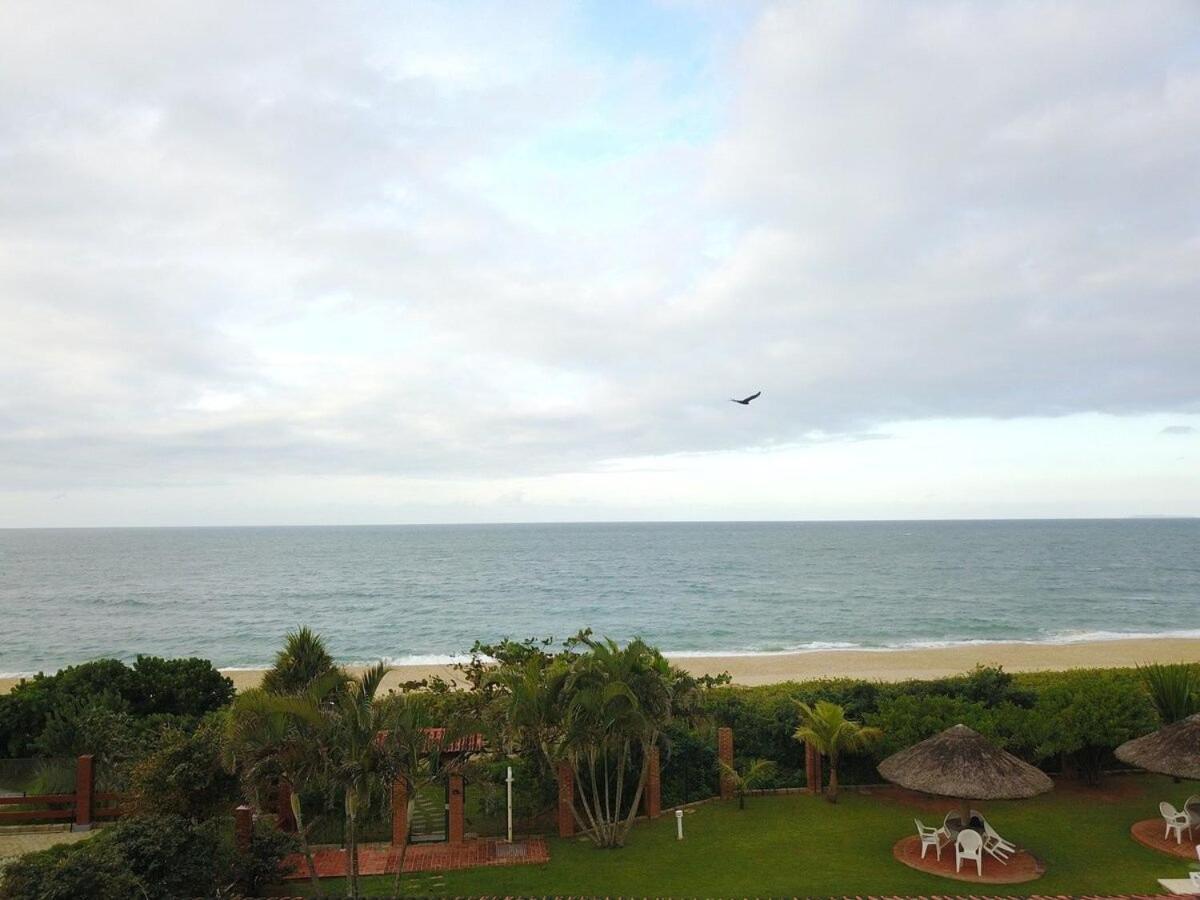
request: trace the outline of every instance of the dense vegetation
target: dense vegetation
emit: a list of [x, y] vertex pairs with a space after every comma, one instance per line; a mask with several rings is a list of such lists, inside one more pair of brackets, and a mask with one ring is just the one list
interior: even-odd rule
[[[1031, 762], [1094, 785], [1110, 765], [1116, 745], [1197, 709], [1200, 679], [1192, 665], [1017, 675], [982, 667], [959, 677], [887, 684], [845, 679], [738, 688], [723, 678], [692, 678], [639, 640], [622, 646], [582, 632], [561, 645], [534, 640], [476, 646], [460, 672], [461, 690], [435, 678], [383, 693], [384, 666], [351, 677], [337, 666], [318, 635], [301, 628], [287, 639], [262, 687], [233, 697], [232, 685], [205, 661], [139, 657], [133, 666], [105, 659], [25, 681], [0, 700], [0, 755], [48, 758], [94, 753], [113, 784], [126, 792], [132, 815], [90, 840], [26, 857], [0, 875], [0, 898], [7, 900], [64, 896], [214, 896], [229, 889], [254, 890], [277, 877], [282, 853], [330, 840], [344, 842], [352, 868], [347, 893], [361, 893], [353, 868], [360, 840], [387, 838], [392, 785], [403, 782], [410, 799], [442, 782], [450, 765], [468, 780], [472, 822], [503, 821], [505, 773], [510, 765], [516, 774], [515, 813], [519, 830], [549, 830], [556, 796], [555, 768], [566, 764], [575, 771], [580, 831], [603, 847], [624, 847], [646, 783], [649, 748], [661, 752], [664, 806], [713, 796], [720, 778], [714, 730], [724, 724], [735, 730], [736, 764], [725, 771], [741, 795], [760, 787], [804, 785], [804, 738], [819, 746], [847, 784], [875, 784], [877, 760], [961, 721]], [[233, 851], [231, 810], [244, 801], [263, 813], [249, 855]], [[442, 755], [443, 748], [467, 732], [482, 732], [489, 750], [472, 758]], [[297, 838], [282, 836], [272, 823], [276, 813], [296, 820]], [[369, 881], [369, 892], [399, 894], [413, 885]], [[187, 865], [165, 864], [186, 845]], [[290, 809], [277, 808], [285, 784], [292, 796]], [[308, 888], [317, 897], [330, 888], [315, 881]], [[562, 854], [577, 857], [577, 843]]]

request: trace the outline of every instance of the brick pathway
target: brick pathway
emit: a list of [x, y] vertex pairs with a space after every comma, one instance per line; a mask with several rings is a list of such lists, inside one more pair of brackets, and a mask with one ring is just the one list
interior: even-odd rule
[[[480, 867], [544, 863], [549, 861], [549, 853], [544, 838], [529, 838], [509, 844], [498, 839], [476, 839], [455, 845], [444, 843], [410, 845], [405, 858], [403, 870], [407, 873], [442, 871]], [[359, 845], [359, 875], [395, 874], [399, 864], [400, 850], [392, 844], [376, 844]], [[314, 850], [314, 863], [320, 878], [346, 876], [348, 868], [348, 854], [339, 848], [322, 847]], [[291, 870], [288, 879], [305, 879], [310, 876], [303, 854], [293, 854], [288, 860]]]
[[1185, 830], [1182, 842], [1176, 843], [1174, 835], [1164, 838], [1164, 821], [1159, 818], [1140, 821], [1131, 826], [1131, 835], [1135, 841], [1161, 853], [1195, 862], [1198, 858], [1197, 844], [1200, 843], [1200, 830], [1197, 829], [1196, 840], [1189, 839]]
[[1020, 850], [1010, 858], [1006, 866], [985, 853], [982, 876], [978, 876], [975, 861], [964, 861], [960, 872], [955, 872], [955, 853], [953, 844], [943, 847], [940, 862], [932, 847], [927, 851], [925, 859], [921, 859], [920, 840], [915, 834], [902, 839], [894, 845], [893, 854], [896, 859], [905, 865], [923, 872], [954, 880], [984, 884], [1013, 884], [1031, 881], [1041, 877], [1045, 868], [1027, 851]]

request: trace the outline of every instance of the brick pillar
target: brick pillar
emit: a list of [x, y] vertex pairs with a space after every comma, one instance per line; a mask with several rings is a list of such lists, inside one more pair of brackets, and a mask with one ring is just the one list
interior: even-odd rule
[[92, 827], [94, 808], [94, 790], [95, 784], [94, 759], [92, 755], [80, 755], [77, 760], [77, 767], [75, 783], [75, 819], [73, 830], [87, 830]]
[[449, 808], [448, 839], [451, 844], [459, 844], [464, 841], [465, 815], [464, 778], [462, 774], [450, 774], [449, 779]]
[[278, 825], [280, 830], [289, 833], [296, 833], [297, 825], [291, 804], [291, 800], [293, 792], [291, 784], [285, 779], [281, 779], [278, 786], [276, 805]]
[[658, 818], [661, 814], [661, 790], [660, 751], [658, 747], [654, 747], [647, 750], [648, 762], [648, 772], [643, 797], [643, 813], [650, 819]]
[[253, 811], [249, 805], [240, 805], [235, 810], [234, 832], [236, 849], [241, 853], [248, 854], [251, 850], [253, 831]]
[[[718, 732], [718, 757], [721, 762], [730, 767], [734, 765], [733, 742], [733, 733], [730, 727], [719, 727]], [[734, 786], [732, 780], [722, 772], [720, 780], [720, 798], [726, 800], [731, 799], [734, 794]]]
[[558, 810], [557, 815], [559, 836], [565, 838], [573, 836], [575, 829], [575, 821], [573, 813], [574, 801], [574, 778], [572, 768], [566, 763], [559, 763], [557, 771], [558, 785]]
[[407, 783], [402, 779], [398, 779], [393, 783], [392, 800], [392, 845], [401, 846], [407, 843], [408, 831], [408, 790]]

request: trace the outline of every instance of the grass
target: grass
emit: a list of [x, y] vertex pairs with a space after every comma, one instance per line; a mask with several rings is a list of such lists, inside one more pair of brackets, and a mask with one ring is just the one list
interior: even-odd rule
[[[742, 812], [735, 801], [705, 804], [685, 814], [685, 841], [676, 841], [674, 816], [635, 826], [624, 849], [601, 851], [585, 839], [550, 840], [551, 862], [536, 866], [497, 867], [405, 877], [406, 895], [623, 895], [627, 896], [870, 895], [969, 893], [972, 886], [919, 873], [894, 861], [890, 851], [895, 841], [913, 831], [913, 816], [936, 822], [952, 803], [900, 798], [869, 792], [845, 791], [837, 806], [805, 794], [751, 797]], [[1129, 837], [1132, 822], [1154, 816], [1159, 798], [1181, 803], [1188, 788], [1165, 777], [1111, 775], [1100, 789], [1065, 783], [1050, 794], [1032, 800], [978, 804], [998, 829], [1044, 861], [1047, 874], [1036, 882], [992, 888], [1006, 894], [1158, 893], [1160, 877], [1186, 877], [1188, 865], [1140, 846]], [[388, 896], [392, 877], [362, 879], [367, 895]], [[344, 896], [345, 882], [330, 879], [323, 883], [327, 896]], [[292, 882], [289, 888], [303, 892], [309, 885]]]

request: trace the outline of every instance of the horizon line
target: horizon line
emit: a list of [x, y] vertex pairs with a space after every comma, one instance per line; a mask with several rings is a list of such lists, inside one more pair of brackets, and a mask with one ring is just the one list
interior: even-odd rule
[[122, 530], [278, 529], [363, 528], [513, 527], [612, 525], [706, 525], [710, 524], [745, 525], [786, 524], [902, 524], [945, 523], [1156, 521], [1184, 521], [1200, 519], [1198, 514], [1129, 514], [1106, 516], [1012, 516], [990, 517], [983, 516], [908, 518], [845, 518], [781, 519], [601, 519], [521, 521], [505, 520], [442, 522], [393, 522], [325, 523], [192, 524], [0, 526], [0, 531]]

